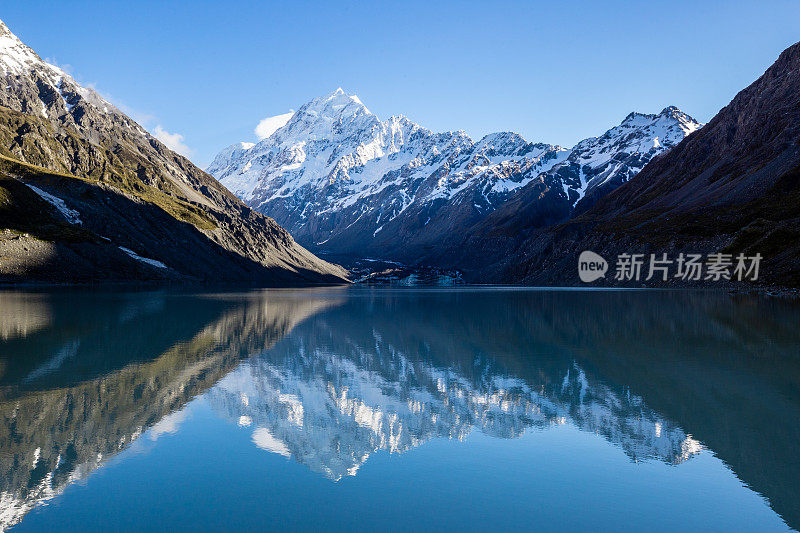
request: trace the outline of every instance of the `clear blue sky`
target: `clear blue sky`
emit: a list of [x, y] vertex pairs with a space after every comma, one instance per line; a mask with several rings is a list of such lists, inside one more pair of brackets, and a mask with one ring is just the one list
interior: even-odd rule
[[517, 131], [527, 139], [569, 146], [619, 123], [629, 111], [655, 112], [674, 104], [704, 123], [771, 64], [782, 50], [800, 39], [800, 0], [627, 2], [480, 2], [396, 1], [372, 4], [297, 2], [109, 2], [28, 0], [3, 5], [0, 16], [18, 36], [44, 57], [67, 66], [78, 81], [92, 84], [148, 127], [182, 135], [194, 161], [204, 167], [219, 149], [236, 141], [255, 140], [253, 130], [260, 119], [285, 112], [340, 86], [356, 95], [381, 118], [400, 113], [434, 131], [465, 129], [474, 139], [498, 129]]

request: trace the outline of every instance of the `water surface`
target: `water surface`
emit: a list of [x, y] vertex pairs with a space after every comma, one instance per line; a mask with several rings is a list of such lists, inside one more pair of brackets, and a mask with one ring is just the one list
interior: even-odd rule
[[147, 292], [0, 292], [0, 524], [15, 531], [99, 531], [264, 529], [405, 530], [456, 528], [471, 530], [626, 530], [673, 531], [677, 529], [782, 531], [800, 527], [800, 330], [800, 305], [790, 301], [704, 292], [626, 291], [550, 291], [491, 289], [377, 289], [348, 288], [207, 293]]

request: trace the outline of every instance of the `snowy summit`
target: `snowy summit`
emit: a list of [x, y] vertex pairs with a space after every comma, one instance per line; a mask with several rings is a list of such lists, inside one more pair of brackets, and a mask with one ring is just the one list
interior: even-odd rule
[[356, 95], [349, 95], [340, 88], [327, 95], [313, 99], [286, 118], [286, 123], [255, 144], [237, 143], [221, 151], [207, 170], [250, 206], [274, 218], [305, 245], [339, 253], [373, 250], [377, 253], [420, 239], [433, 242], [444, 233], [471, 225], [493, 211], [535, 178], [549, 179], [563, 194], [573, 208], [587, 193], [629, 180], [653, 157], [672, 146], [701, 125], [676, 108], [670, 106], [657, 115], [632, 113], [619, 125], [598, 137], [586, 139], [571, 149], [544, 143], [530, 143], [514, 132], [492, 133], [475, 142], [462, 131], [434, 133], [400, 115], [383, 120], [371, 113]]

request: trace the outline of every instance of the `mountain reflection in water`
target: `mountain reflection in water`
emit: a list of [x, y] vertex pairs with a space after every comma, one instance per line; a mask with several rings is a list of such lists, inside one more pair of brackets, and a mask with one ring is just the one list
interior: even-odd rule
[[792, 302], [713, 293], [576, 291], [321, 289], [210, 294], [144, 293], [0, 293], [0, 521], [5, 528], [19, 522], [32, 507], [55, 496], [123, 450], [145, 432], [174, 431], [180, 409], [201, 394], [219, 415], [249, 432], [252, 445], [287, 457], [332, 480], [355, 475], [375, 452], [404, 452], [435, 438], [464, 439], [473, 429], [498, 438], [517, 438], [528, 429], [567, 425], [600, 435], [635, 461], [654, 460], [677, 466], [709, 448], [795, 529], [800, 523], [800, 467], [795, 449], [800, 439], [800, 331], [800, 307]]

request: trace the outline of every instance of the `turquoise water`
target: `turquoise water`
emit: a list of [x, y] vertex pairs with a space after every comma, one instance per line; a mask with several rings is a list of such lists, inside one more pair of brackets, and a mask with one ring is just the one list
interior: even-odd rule
[[15, 531], [268, 530], [419, 530], [423, 529], [510, 530], [785, 531], [800, 526], [800, 329], [800, 305], [790, 301], [704, 292], [610, 291], [549, 291], [494, 289], [380, 289], [348, 288], [207, 293], [155, 292], [0, 292], [0, 524]]

